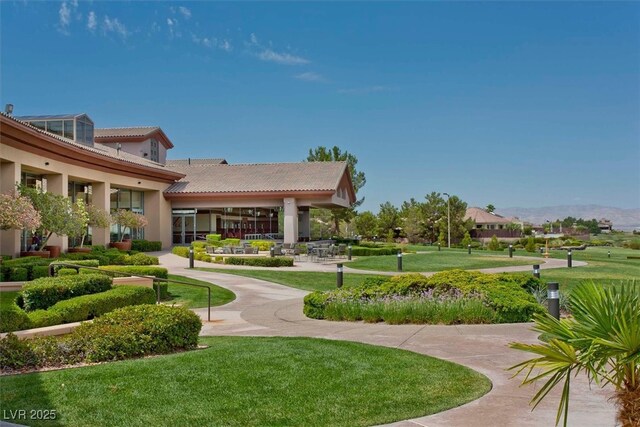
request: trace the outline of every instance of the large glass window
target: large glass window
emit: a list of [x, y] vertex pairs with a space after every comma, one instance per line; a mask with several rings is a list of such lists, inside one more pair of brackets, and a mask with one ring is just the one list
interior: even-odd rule
[[65, 120], [64, 123], [64, 137], [70, 139], [74, 140], [74, 131], [73, 120]]
[[52, 120], [47, 122], [47, 128], [46, 130], [51, 133], [53, 133], [60, 136], [63, 136], [63, 121], [61, 120]]
[[[112, 213], [120, 209], [131, 210], [137, 213], [144, 214], [144, 192], [127, 189], [112, 188], [110, 198], [110, 209]], [[119, 241], [124, 233], [126, 238], [127, 236], [132, 239], [144, 239], [144, 229], [133, 230], [125, 229], [124, 230], [118, 225], [111, 225], [111, 241]]]

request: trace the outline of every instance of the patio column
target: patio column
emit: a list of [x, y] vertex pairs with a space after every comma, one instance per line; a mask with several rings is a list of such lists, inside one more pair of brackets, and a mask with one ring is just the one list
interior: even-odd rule
[[[92, 204], [101, 209], [109, 213], [110, 213], [110, 192], [111, 186], [109, 182], [92, 182]], [[92, 227], [92, 245], [108, 245], [110, 242], [110, 227], [100, 228]]]
[[154, 190], [152, 191], [145, 191], [144, 196], [144, 214], [148, 221], [148, 225], [145, 229], [145, 239], [153, 241], [161, 241], [163, 249], [171, 248], [172, 242], [172, 229], [171, 214], [172, 214], [170, 202], [165, 199], [160, 191]]
[[[68, 197], [68, 174], [52, 174], [50, 175], [46, 175], [47, 181], [47, 192]], [[60, 236], [54, 233], [46, 245], [60, 246], [63, 254], [68, 248], [68, 240], [67, 236]]]
[[296, 243], [298, 240], [298, 210], [295, 198], [284, 198], [284, 243]]
[[[8, 163], [0, 163], [0, 193], [10, 193], [16, 190], [16, 184], [21, 181], [21, 163]], [[19, 256], [20, 248], [20, 240], [21, 230], [0, 230], [0, 254], [7, 255], [11, 255], [15, 257]]]
[[309, 207], [304, 207], [300, 209], [299, 222], [299, 228], [300, 238], [304, 241], [310, 241], [310, 211]]

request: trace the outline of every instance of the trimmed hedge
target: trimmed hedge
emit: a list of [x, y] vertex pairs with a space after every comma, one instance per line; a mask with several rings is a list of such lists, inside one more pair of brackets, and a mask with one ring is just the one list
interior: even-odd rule
[[274, 243], [272, 241], [264, 240], [255, 240], [250, 242], [251, 247], [256, 247], [260, 251], [269, 251], [271, 247]]
[[114, 360], [193, 349], [197, 347], [198, 335], [202, 325], [200, 318], [192, 312], [184, 308], [152, 305], [139, 305], [117, 309], [90, 323], [86, 323], [75, 329], [71, 334], [61, 337], [38, 337], [28, 340], [21, 340], [11, 333], [0, 341], [0, 367], [3, 372], [11, 372], [16, 370], [33, 368], [54, 367], [83, 362], [96, 362]]
[[145, 252], [154, 252], [162, 250], [162, 242], [160, 241], [135, 240], [132, 240], [132, 245], [131, 249], [134, 251]]
[[41, 327], [87, 320], [98, 317], [115, 309], [127, 306], [145, 304], [154, 304], [156, 300], [156, 296], [153, 289], [139, 286], [116, 286], [107, 291], [90, 295], [86, 295], [58, 302], [47, 310], [40, 310], [29, 313], [29, 317], [32, 323], [32, 327]]
[[224, 263], [230, 265], [260, 266], [261, 267], [292, 267], [294, 264], [294, 259], [289, 257], [226, 257], [224, 259]]
[[[165, 267], [149, 266], [137, 266], [133, 265], [131, 266], [103, 266], [99, 267], [102, 272], [112, 277], [124, 277], [126, 276], [113, 273], [111, 272], [118, 272], [127, 273], [133, 275], [151, 276], [164, 279], [168, 279], [168, 271]], [[96, 272], [93, 270], [86, 270], [87, 271]], [[85, 269], [80, 272], [85, 273]]]
[[0, 266], [0, 274], [2, 277], [2, 281], [23, 281], [32, 280], [41, 277], [46, 277], [48, 274], [48, 266], [51, 260], [38, 257], [24, 257], [15, 259], [5, 260]]
[[[84, 260], [62, 261], [59, 262], [63, 263], [67, 263], [76, 265], [80, 266], [91, 267], [99, 267], [99, 261], [94, 259], [90, 260]], [[70, 269], [79, 270], [74, 267], [70, 267], [66, 265], [57, 263], [56, 261], [52, 262], [53, 266], [54, 274], [59, 274], [60, 269]]]
[[174, 246], [172, 249], [172, 253], [182, 257], [188, 258], [189, 254], [189, 247], [181, 246]]
[[111, 289], [111, 278], [100, 274], [92, 274], [90, 275], [40, 278], [25, 284], [22, 290], [22, 300], [23, 308], [27, 311], [31, 311], [39, 309], [46, 309], [60, 301], [65, 300], [83, 295], [93, 294]]
[[397, 255], [398, 249], [394, 247], [374, 247], [352, 246], [352, 256], [376, 256], [393, 255]]
[[207, 235], [206, 236], [206, 240], [208, 244], [210, 244], [214, 242], [218, 242], [221, 241], [221, 234], [209, 234]]
[[435, 296], [448, 294], [452, 292], [459, 292], [463, 298], [467, 296], [478, 298], [495, 312], [495, 323], [528, 322], [534, 313], [541, 313], [545, 310], [525, 288], [533, 287], [537, 279], [511, 274], [486, 274], [477, 272], [458, 270], [451, 270], [435, 274], [428, 278], [419, 274], [410, 274], [395, 276], [388, 279], [376, 279], [357, 287], [336, 290], [329, 292], [313, 292], [304, 298], [304, 313], [310, 318], [325, 319], [325, 310], [332, 302], [346, 301], [367, 303], [395, 297], [419, 297], [427, 292]]
[[0, 332], [8, 332], [25, 329], [29, 329], [31, 326], [31, 322], [29, 317], [25, 311], [20, 308], [14, 303], [3, 308], [0, 312]]

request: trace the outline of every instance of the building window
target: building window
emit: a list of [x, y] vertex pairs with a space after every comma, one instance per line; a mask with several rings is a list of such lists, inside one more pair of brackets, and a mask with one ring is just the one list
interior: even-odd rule
[[150, 144], [150, 160], [151, 160], [155, 162], [159, 162], [159, 148], [158, 141], [155, 139], [151, 139]]
[[[127, 189], [112, 188], [110, 198], [110, 211], [113, 213], [120, 209], [131, 210], [136, 213], [144, 214], [144, 192]], [[121, 240], [123, 233], [131, 239], [144, 239], [144, 229], [124, 230], [118, 225], [111, 225], [111, 235], [110, 240], [113, 242]]]

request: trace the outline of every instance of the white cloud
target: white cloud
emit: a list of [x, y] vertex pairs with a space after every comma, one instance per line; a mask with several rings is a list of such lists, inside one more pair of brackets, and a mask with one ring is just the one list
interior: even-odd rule
[[256, 45], [258, 44], [258, 40], [256, 35], [253, 33], [251, 33], [250, 36], [250, 40], [251, 44]]
[[105, 34], [112, 32], [124, 39], [128, 36], [128, 32], [125, 25], [123, 24], [116, 18], [111, 19], [109, 16], [105, 16], [103, 23], [102, 28]]
[[299, 74], [293, 77], [299, 80], [311, 82], [326, 82], [326, 81], [325, 77], [317, 73], [313, 72], [306, 72]]
[[71, 15], [71, 11], [66, 1], [63, 1], [58, 12], [59, 16], [59, 25], [62, 32], [68, 33], [68, 29], [70, 22]]
[[186, 7], [180, 6], [178, 9], [178, 10], [186, 20], [187, 19], [191, 18], [191, 10]]
[[217, 44], [218, 48], [219, 48], [227, 52], [229, 52], [233, 49], [231, 44], [228, 40], [224, 39], [219, 43]]
[[94, 11], [90, 11], [88, 15], [87, 22], [87, 28], [92, 32], [94, 32], [97, 26], [97, 19], [96, 15]]
[[388, 87], [379, 85], [374, 85], [376, 86], [371, 86], [358, 88], [342, 89], [338, 90], [338, 93], [343, 94], [361, 95], [365, 94], [376, 93], [386, 91], [390, 89]]
[[258, 58], [264, 61], [273, 62], [286, 65], [301, 65], [310, 63], [310, 61], [304, 58], [287, 53], [283, 53], [277, 52], [268, 48], [257, 54]]

